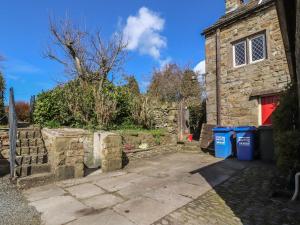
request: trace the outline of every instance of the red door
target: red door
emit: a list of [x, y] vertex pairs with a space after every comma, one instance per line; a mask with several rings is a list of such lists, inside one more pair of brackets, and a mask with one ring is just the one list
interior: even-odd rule
[[262, 125], [272, 125], [271, 117], [273, 112], [274, 112], [277, 106], [279, 101], [279, 97], [277, 96], [266, 96], [261, 98], [262, 114]]

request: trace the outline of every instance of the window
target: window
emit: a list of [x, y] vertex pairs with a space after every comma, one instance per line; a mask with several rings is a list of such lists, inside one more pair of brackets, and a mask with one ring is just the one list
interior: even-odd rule
[[267, 51], [265, 34], [260, 34], [258, 35], [246, 38], [245, 39], [233, 44], [233, 65], [234, 67], [238, 67], [251, 63], [253, 63], [261, 61], [267, 58]]
[[241, 66], [246, 64], [246, 43], [247, 42], [243, 41], [241, 42], [240, 42], [234, 45], [234, 64], [236, 67]]
[[250, 47], [250, 60], [251, 64], [253, 62], [260, 61], [264, 59], [265, 59], [266, 52], [265, 45], [265, 37], [264, 35], [260, 35], [255, 37], [249, 40]]

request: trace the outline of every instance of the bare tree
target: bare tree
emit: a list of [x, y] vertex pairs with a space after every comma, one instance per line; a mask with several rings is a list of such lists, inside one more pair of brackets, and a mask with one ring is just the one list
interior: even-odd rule
[[151, 83], [149, 87], [148, 93], [153, 97], [157, 98], [163, 101], [175, 101], [178, 99], [181, 92], [181, 84], [183, 73], [179, 66], [175, 64], [168, 64], [161, 70], [154, 70], [152, 78]]
[[[58, 22], [54, 22], [50, 18], [50, 31], [52, 38], [52, 42], [46, 51], [45, 56], [64, 65], [66, 70], [76, 82], [69, 82], [67, 94], [68, 102], [66, 103], [75, 117], [87, 123], [91, 122], [91, 112], [95, 114], [99, 125], [107, 125], [113, 117], [116, 107], [116, 99], [111, 96], [104, 91], [105, 85], [107, 81], [112, 82], [115, 72], [119, 71], [123, 64], [126, 56], [125, 45], [122, 35], [115, 33], [109, 41], [104, 41], [98, 32], [92, 34], [72, 24], [68, 19]], [[79, 94], [75, 91], [78, 86]]]
[[77, 26], [75, 26], [67, 19], [59, 22], [55, 22], [50, 18], [50, 30], [52, 38], [52, 45], [56, 46], [56, 50], [61, 52], [56, 52], [53, 47], [49, 47], [46, 52], [45, 56], [64, 65], [68, 73], [81, 80], [90, 83], [97, 83], [100, 91], [101, 91], [105, 82], [109, 78], [109, 74], [115, 72], [120, 69], [124, 61], [126, 54], [125, 50], [126, 45], [123, 39], [122, 35], [115, 33], [111, 39], [107, 42], [104, 41], [98, 32], [91, 34], [86, 31], [81, 29]]

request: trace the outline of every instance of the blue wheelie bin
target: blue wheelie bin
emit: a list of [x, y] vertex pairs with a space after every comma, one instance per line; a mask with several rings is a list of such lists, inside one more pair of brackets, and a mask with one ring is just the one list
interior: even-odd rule
[[214, 137], [215, 155], [218, 158], [223, 158], [225, 159], [231, 156], [232, 154], [232, 149], [233, 133], [233, 129], [230, 127], [215, 127], [214, 129], [213, 127]]
[[239, 159], [237, 160], [249, 161], [253, 160], [254, 156], [255, 140], [255, 134], [256, 128], [252, 126], [241, 126], [239, 127], [235, 127], [234, 130], [236, 134], [237, 157]]

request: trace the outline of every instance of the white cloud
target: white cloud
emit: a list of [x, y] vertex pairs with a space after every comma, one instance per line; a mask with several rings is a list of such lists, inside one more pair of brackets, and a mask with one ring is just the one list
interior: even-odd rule
[[126, 25], [123, 30], [124, 40], [128, 43], [127, 50], [137, 50], [141, 54], [145, 55], [149, 55], [156, 60], [161, 61], [161, 50], [167, 46], [167, 41], [165, 37], [160, 34], [164, 28], [165, 20], [158, 15], [157, 13], [152, 11], [145, 7], [142, 7], [136, 16], [129, 16], [127, 19]]
[[204, 60], [200, 62], [194, 67], [194, 72], [198, 73], [198, 74], [202, 75], [206, 73], [205, 62], [205, 60]]

